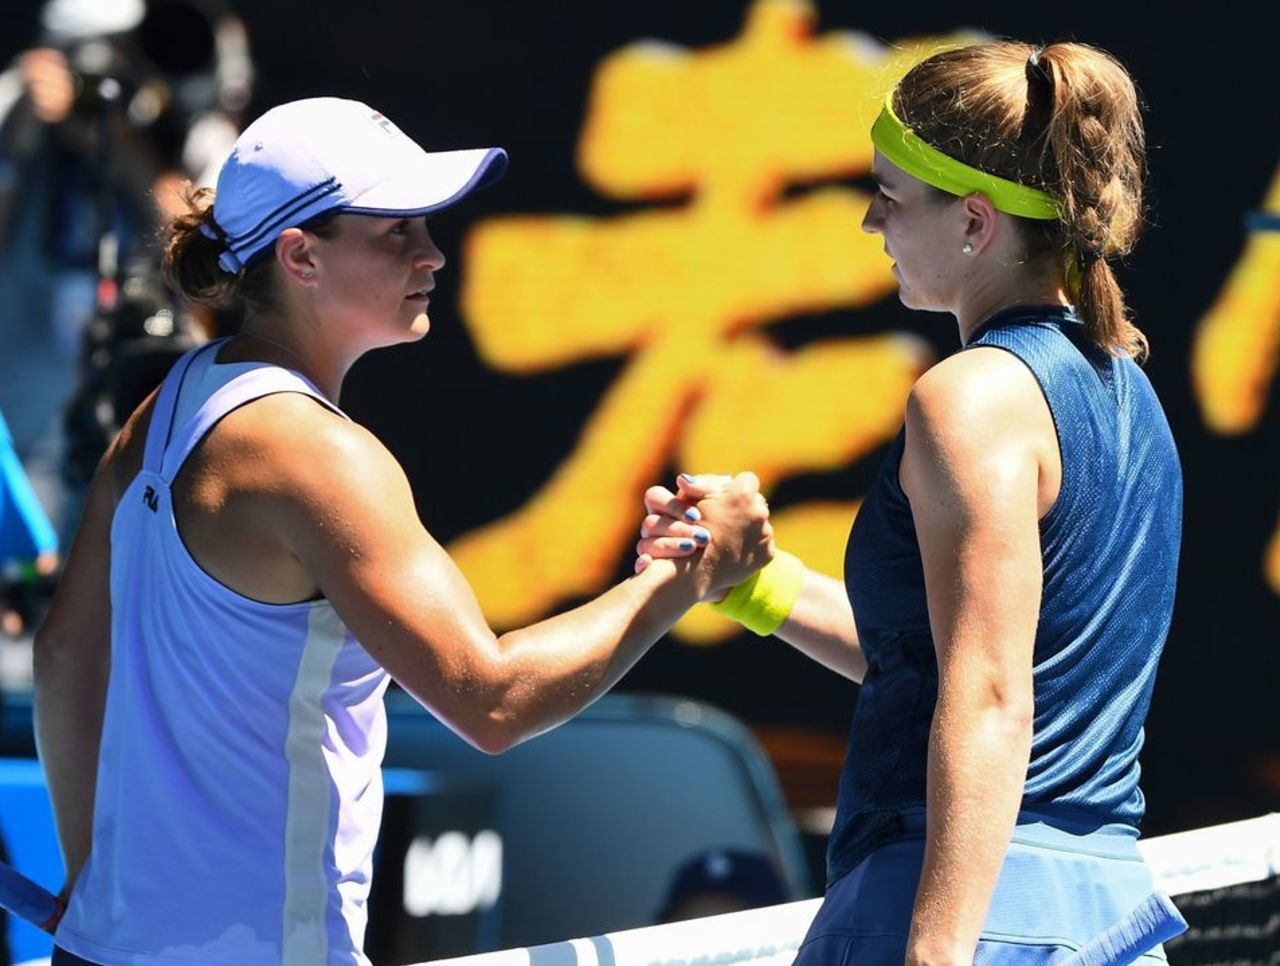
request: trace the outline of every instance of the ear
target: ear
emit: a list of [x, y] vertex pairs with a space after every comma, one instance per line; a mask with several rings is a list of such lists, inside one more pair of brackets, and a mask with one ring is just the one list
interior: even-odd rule
[[316, 267], [313, 248], [313, 239], [299, 228], [289, 228], [282, 232], [275, 242], [275, 252], [277, 260], [286, 275], [301, 285], [309, 287], [315, 285]]
[[993, 241], [997, 231], [998, 213], [988, 198], [984, 195], [977, 193], [962, 198], [962, 209], [965, 222], [964, 227], [964, 241], [972, 247], [972, 254], [978, 254], [985, 250]]

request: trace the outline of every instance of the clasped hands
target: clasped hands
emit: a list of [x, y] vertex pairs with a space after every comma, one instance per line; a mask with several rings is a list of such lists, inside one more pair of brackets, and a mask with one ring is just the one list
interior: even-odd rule
[[702, 601], [716, 601], [772, 560], [776, 552], [767, 501], [761, 493], [759, 480], [753, 473], [745, 472], [732, 476], [713, 474], [679, 474], [676, 492], [662, 485], [651, 486], [643, 495], [646, 511], [636, 548], [635, 573], [641, 573], [657, 559], [671, 559], [683, 562], [689, 567]]

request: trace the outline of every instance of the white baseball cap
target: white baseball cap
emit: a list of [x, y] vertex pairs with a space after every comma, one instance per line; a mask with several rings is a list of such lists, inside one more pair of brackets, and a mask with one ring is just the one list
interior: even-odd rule
[[240, 134], [217, 179], [213, 216], [215, 225], [203, 224], [201, 231], [225, 244], [218, 264], [229, 273], [239, 272], [252, 258], [272, 245], [282, 232], [332, 210], [387, 217], [413, 217], [448, 208], [473, 191], [498, 181], [507, 166], [507, 155], [500, 147], [427, 153], [383, 115], [362, 102], [330, 97], [295, 100], [267, 111]]

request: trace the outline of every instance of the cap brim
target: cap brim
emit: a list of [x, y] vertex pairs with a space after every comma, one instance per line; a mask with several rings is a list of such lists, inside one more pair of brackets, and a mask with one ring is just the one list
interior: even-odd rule
[[398, 217], [424, 215], [450, 207], [475, 191], [493, 184], [503, 176], [507, 166], [507, 154], [502, 148], [483, 148], [446, 152], [422, 153], [413, 165], [374, 186], [343, 206], [342, 210], [386, 217]]

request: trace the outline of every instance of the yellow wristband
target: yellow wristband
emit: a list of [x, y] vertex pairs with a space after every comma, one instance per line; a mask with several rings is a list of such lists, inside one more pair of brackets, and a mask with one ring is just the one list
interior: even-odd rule
[[715, 610], [761, 636], [770, 636], [784, 623], [799, 596], [804, 582], [805, 566], [798, 558], [791, 554], [779, 551], [771, 562], [745, 581], [735, 586], [723, 600], [712, 605]]

